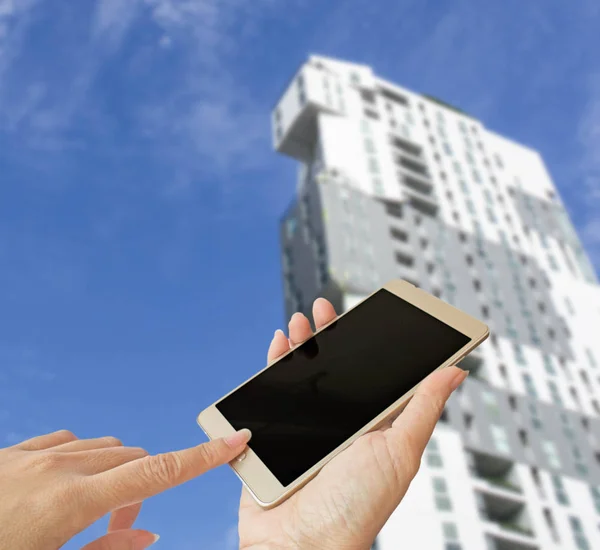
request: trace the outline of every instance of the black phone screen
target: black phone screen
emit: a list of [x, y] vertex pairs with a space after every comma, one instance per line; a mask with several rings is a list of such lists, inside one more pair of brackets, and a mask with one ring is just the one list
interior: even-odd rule
[[381, 289], [335, 322], [215, 405], [235, 429], [249, 428], [252, 432], [250, 447], [283, 485], [287, 486], [348, 439], [468, 343], [470, 338], [387, 290]]

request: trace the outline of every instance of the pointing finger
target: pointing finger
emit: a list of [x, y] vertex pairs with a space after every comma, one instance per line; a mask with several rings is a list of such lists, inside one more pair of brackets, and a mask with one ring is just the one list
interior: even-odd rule
[[243, 451], [250, 438], [250, 430], [241, 430], [226, 438], [217, 439], [189, 449], [145, 457], [88, 478], [89, 482], [93, 483], [99, 495], [96, 499], [100, 514], [141, 501], [199, 476], [211, 469], [230, 462]]

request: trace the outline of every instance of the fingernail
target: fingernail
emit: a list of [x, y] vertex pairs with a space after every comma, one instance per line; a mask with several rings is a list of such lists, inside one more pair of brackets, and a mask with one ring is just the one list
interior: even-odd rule
[[284, 335], [283, 331], [281, 329], [277, 329], [274, 334], [275, 337], [279, 335], [279, 334]]
[[133, 539], [131, 548], [134, 550], [144, 550], [156, 543], [159, 540], [160, 536], [156, 534], [150, 533], [146, 531], [141, 531], [139, 536]]
[[452, 391], [456, 390], [461, 383], [465, 380], [469, 373], [469, 372], [465, 370], [460, 369], [459, 368], [460, 372], [456, 374], [454, 378], [452, 380], [450, 386]]
[[251, 437], [251, 433], [249, 429], [243, 429], [238, 431], [234, 434], [225, 438], [225, 442], [232, 448], [237, 448], [242, 445], [247, 443]]
[[292, 316], [290, 320], [290, 321], [294, 319], [295, 318], [304, 317], [304, 315], [300, 312], [295, 312]]

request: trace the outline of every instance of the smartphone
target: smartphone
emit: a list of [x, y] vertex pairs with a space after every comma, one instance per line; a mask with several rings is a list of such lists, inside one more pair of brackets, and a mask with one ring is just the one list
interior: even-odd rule
[[230, 464], [258, 504], [265, 508], [272, 508], [285, 500], [317, 474], [323, 466], [360, 436], [380, 426], [402, 410], [421, 381], [433, 371], [456, 364], [488, 337], [490, 331], [485, 324], [405, 281], [393, 280], [315, 333], [311, 338], [291, 350], [199, 414], [197, 422], [210, 438], [225, 437], [244, 427], [252, 430], [252, 438], [246, 451]]

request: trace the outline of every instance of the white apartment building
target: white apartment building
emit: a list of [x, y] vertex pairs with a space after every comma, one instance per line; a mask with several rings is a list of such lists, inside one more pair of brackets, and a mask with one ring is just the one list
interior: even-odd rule
[[462, 363], [472, 374], [451, 399], [427, 449], [421, 469], [402, 504], [373, 543], [378, 550], [409, 549], [477, 550], [600, 549], [600, 288], [593, 269], [538, 152], [486, 129], [482, 122], [437, 99], [412, 92], [375, 75], [370, 67], [312, 55], [297, 71], [272, 113], [274, 147], [299, 162], [297, 196], [282, 218], [281, 237], [286, 313], [299, 310], [309, 315], [313, 298], [326, 295], [341, 312], [392, 278], [404, 278], [488, 322], [493, 333], [489, 341]]

